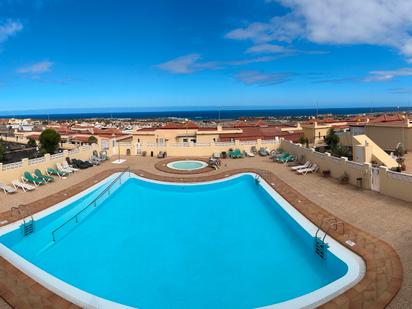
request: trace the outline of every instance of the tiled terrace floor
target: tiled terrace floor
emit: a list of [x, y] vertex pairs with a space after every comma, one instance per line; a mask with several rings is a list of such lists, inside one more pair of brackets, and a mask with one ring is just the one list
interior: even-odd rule
[[[307, 207], [300, 209], [303, 213], [318, 215], [312, 211], [316, 206], [312, 206], [311, 201], [343, 220], [389, 243], [396, 251], [400, 257], [403, 265], [403, 282], [400, 290], [388, 307], [393, 308], [412, 308], [412, 249], [412, 232], [411, 228], [412, 216], [412, 204], [404, 202], [375, 193], [367, 191], [359, 191], [353, 187], [340, 185], [331, 180], [315, 175], [299, 176], [293, 173], [283, 165], [276, 164], [264, 158], [254, 158], [230, 160], [224, 160], [222, 169], [199, 175], [172, 175], [158, 170], [153, 166], [159, 160], [152, 158], [128, 158], [126, 164], [134, 169], [143, 171], [147, 176], [152, 173], [151, 177], [165, 177], [178, 181], [186, 181], [194, 177], [200, 178], [228, 173], [236, 169], [245, 168], [252, 168], [272, 172], [296, 191], [287, 186], [283, 188], [276, 189], [288, 191], [293, 197], [299, 197]], [[38, 189], [34, 192], [28, 193], [20, 193], [0, 198], [0, 211], [7, 211], [13, 205], [33, 203], [34, 208], [44, 207], [46, 201], [37, 201], [45, 196], [49, 196], [47, 203], [56, 202], [79, 190], [88, 184], [81, 182], [89, 178], [88, 185], [102, 178], [109, 173], [100, 173], [106, 170], [122, 167], [110, 163], [106, 163], [101, 166], [80, 172], [76, 175]], [[58, 304], [59, 309], [71, 306], [64, 302], [55, 302], [52, 295], [40, 296], [32, 295], [26, 290], [21, 291], [16, 279], [10, 278], [3, 280], [6, 272], [2, 271], [6, 268], [4, 261], [0, 260], [0, 296], [10, 287], [19, 294], [30, 295], [37, 304], [41, 303], [46, 307]], [[378, 272], [385, 267], [385, 259], [380, 259], [376, 265], [368, 265], [368, 270], [378, 269], [379, 271], [370, 272], [378, 282], [388, 282], [388, 280], [379, 280], [388, 274]], [[379, 287], [364, 291], [365, 298], [375, 299], [386, 287], [384, 283]], [[351, 307], [380, 308], [382, 304], [371, 303], [366, 300], [362, 302], [353, 302]], [[345, 297], [341, 297], [339, 306], [337, 302], [328, 303], [331, 308], [346, 307], [347, 303]], [[360, 237], [356, 242], [360, 245], [375, 246], [374, 241], [366, 242]], [[35, 308], [27, 302], [21, 302], [18, 308]], [[357, 290], [352, 289], [352, 296], [359, 299]], [[20, 281], [33, 281], [23, 275]], [[392, 265], [387, 265], [389, 272], [393, 273]], [[60, 192], [68, 187], [70, 191]], [[283, 182], [273, 182], [278, 186]], [[375, 254], [385, 254], [380, 251]]]

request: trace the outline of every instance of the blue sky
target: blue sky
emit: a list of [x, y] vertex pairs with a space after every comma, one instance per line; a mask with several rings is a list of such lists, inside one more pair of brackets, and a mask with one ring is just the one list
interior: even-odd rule
[[0, 0], [0, 111], [15, 110], [93, 108], [112, 110], [121, 107], [169, 108], [177, 106], [206, 107], [210, 106], [285, 107], [314, 107], [383, 106], [409, 106], [412, 95], [412, 1], [406, 0], [278, 0], [228, 0], [190, 1], [170, 0], [144, 1]]

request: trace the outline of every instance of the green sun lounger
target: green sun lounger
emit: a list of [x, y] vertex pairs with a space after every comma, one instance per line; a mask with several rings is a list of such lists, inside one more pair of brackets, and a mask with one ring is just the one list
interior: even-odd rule
[[295, 159], [293, 155], [289, 155], [285, 157], [284, 157], [277, 162], [285, 163], [294, 161]]
[[292, 155], [291, 155], [282, 162], [291, 162], [295, 160], [295, 157]]
[[236, 149], [233, 151], [233, 155], [237, 158], [243, 158], [243, 154], [241, 153], [240, 149]]
[[285, 159], [289, 157], [290, 155], [290, 154], [286, 152], [284, 153], [278, 157], [276, 159], [277, 162], [281, 162]]
[[47, 171], [48, 174], [56, 175], [60, 177], [65, 176], [67, 176], [67, 173], [51, 168], [48, 168]]
[[54, 178], [50, 176], [42, 174], [42, 173], [39, 169], [35, 169], [34, 173], [36, 177], [45, 181], [48, 182], [54, 181]]
[[31, 182], [36, 185], [45, 184], [46, 182], [45, 180], [36, 178], [31, 175], [32, 174], [26, 171], [23, 175], [24, 179], [30, 182]]

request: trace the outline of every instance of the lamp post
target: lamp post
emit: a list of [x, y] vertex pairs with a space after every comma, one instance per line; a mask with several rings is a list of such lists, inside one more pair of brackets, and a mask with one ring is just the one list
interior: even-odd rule
[[118, 150], [118, 158], [117, 163], [120, 163], [120, 148], [118, 142], [117, 142], [115, 133], [112, 133], [112, 138], [114, 142], [115, 140], [115, 145], [117, 146]]
[[120, 145], [117, 141], [118, 155], [118, 161], [120, 164]]

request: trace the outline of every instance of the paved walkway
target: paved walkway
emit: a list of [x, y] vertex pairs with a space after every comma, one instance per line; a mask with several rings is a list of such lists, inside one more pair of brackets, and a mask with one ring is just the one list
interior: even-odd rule
[[[222, 168], [218, 171], [212, 171], [206, 174], [212, 176], [227, 171], [240, 168], [248, 167], [270, 171], [310, 200], [342, 219], [386, 241], [396, 250], [402, 261], [404, 274], [401, 289], [388, 307], [393, 308], [412, 308], [412, 264], [412, 252], [411, 248], [412, 238], [411, 224], [412, 220], [412, 204], [404, 202], [369, 191], [360, 191], [351, 186], [338, 184], [332, 180], [315, 175], [298, 176], [283, 165], [274, 163], [264, 158], [248, 158], [246, 159], [224, 160]], [[105, 170], [113, 168], [117, 166], [108, 162], [101, 166], [79, 172], [75, 175], [40, 188], [30, 193], [20, 193], [0, 198], [0, 211], [5, 211], [16, 205], [22, 203], [26, 204], [41, 199], [46, 195], [61, 199], [65, 197], [61, 191], [65, 189], [76, 185], [88, 178], [93, 177]], [[127, 158], [127, 164], [134, 169], [138, 169], [157, 176], [172, 177], [176, 180], [187, 180], [193, 177], [197, 177], [201, 175], [173, 175], [157, 170], [154, 165], [160, 160], [153, 158]], [[34, 203], [41, 207], [42, 202]]]

